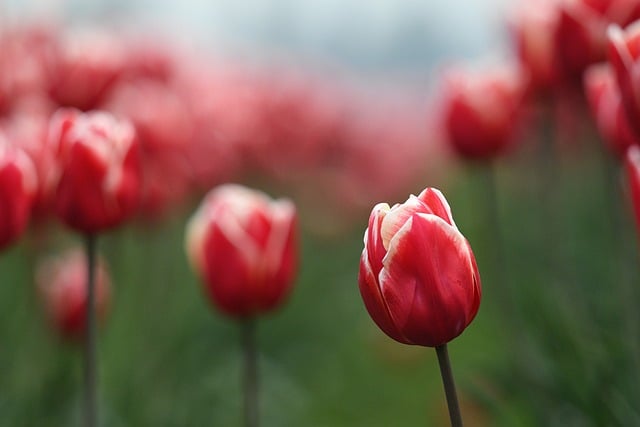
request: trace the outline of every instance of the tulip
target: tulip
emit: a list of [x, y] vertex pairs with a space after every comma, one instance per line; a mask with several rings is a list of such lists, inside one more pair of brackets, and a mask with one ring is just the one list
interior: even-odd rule
[[139, 159], [139, 149], [133, 126], [130, 122], [117, 119], [110, 114], [103, 112], [82, 113], [76, 110], [63, 109], [58, 111], [51, 120], [48, 139], [56, 157], [56, 167], [53, 172], [52, 186], [55, 190], [55, 211], [62, 221], [72, 228], [86, 235], [88, 299], [86, 321], [85, 354], [85, 426], [91, 427], [96, 425], [97, 416], [96, 355], [95, 268], [96, 234], [114, 227], [133, 215], [138, 207], [141, 181], [141, 167]]
[[532, 89], [549, 90], [557, 78], [556, 73], [554, 55], [554, 45], [553, 35], [559, 19], [559, 0], [530, 0], [519, 3], [511, 20], [511, 30], [513, 34], [516, 51], [521, 65], [528, 72]]
[[361, 294], [368, 312], [379, 327], [392, 338], [402, 343], [434, 347], [447, 343], [462, 333], [476, 315], [479, 307], [481, 292], [480, 279], [473, 253], [469, 244], [454, 223], [449, 206], [443, 195], [436, 189], [428, 188], [417, 197], [412, 195], [405, 203], [394, 205], [391, 209], [387, 203], [376, 204], [371, 214], [365, 236], [365, 247], [361, 257], [359, 280]]
[[436, 347], [452, 425], [461, 427], [462, 423], [446, 344], [461, 334], [474, 318], [478, 311], [481, 295], [480, 277], [470, 245], [458, 229], [453, 219], [449, 205], [440, 191], [428, 187], [418, 196], [411, 195], [405, 203], [397, 204], [390, 208], [388, 204], [380, 203], [373, 208], [365, 235], [358, 279], [360, 291], [367, 310], [374, 321], [388, 336], [402, 343]]
[[204, 280], [206, 292], [213, 304], [225, 313], [240, 320], [242, 324], [242, 337], [244, 357], [244, 408], [245, 426], [258, 427], [257, 358], [254, 316], [273, 310], [281, 305], [291, 289], [297, 264], [296, 212], [293, 204], [287, 200], [271, 200], [263, 193], [237, 185], [225, 184], [211, 191], [188, 224], [186, 240], [186, 248], [191, 264]]
[[38, 181], [35, 168], [30, 158], [20, 149], [8, 142], [4, 135], [0, 133], [0, 248], [5, 248], [19, 237], [25, 229], [28, 223], [38, 186]]
[[57, 111], [52, 119], [49, 132], [49, 143], [56, 154], [57, 167], [54, 172], [55, 210], [58, 216], [69, 226], [79, 231], [91, 234], [114, 227], [133, 215], [138, 207], [141, 181], [141, 167], [139, 159], [138, 146], [133, 126], [127, 121], [118, 119], [105, 112], [82, 113], [76, 110], [65, 110]]
[[473, 74], [457, 71], [450, 73], [445, 81], [444, 110], [444, 126], [452, 146], [460, 156], [470, 159], [490, 159], [506, 152], [514, 141], [526, 89], [526, 81], [520, 69], [507, 67], [490, 72]]
[[296, 217], [294, 205], [288, 200], [271, 201], [265, 194], [236, 185], [222, 185], [210, 192], [188, 225], [186, 245], [191, 264], [204, 280], [206, 292], [213, 304], [226, 314], [237, 318], [250, 317], [270, 311], [279, 306], [288, 295], [291, 289], [297, 264]]
[[609, 147], [620, 159], [626, 154], [628, 147], [639, 142], [629, 123], [622, 104], [621, 95], [613, 71], [608, 64], [599, 64], [590, 67], [585, 74], [585, 89], [594, 120], [601, 135]]
[[[87, 286], [87, 261], [81, 250], [75, 249], [56, 257], [52, 257], [43, 261], [38, 265], [36, 273], [36, 283], [44, 304], [45, 311], [50, 324], [64, 339], [79, 340], [84, 337], [86, 321], [86, 310], [88, 297]], [[99, 259], [96, 273], [96, 309], [98, 318], [102, 323], [106, 318], [110, 304], [111, 284], [106, 265], [103, 260]]]
[[609, 51], [609, 60], [614, 70], [622, 98], [622, 102], [629, 122], [636, 134], [640, 135], [640, 78], [638, 78], [638, 68], [640, 65], [640, 24], [634, 24], [623, 31], [619, 26], [611, 26], [608, 31]]
[[123, 73], [126, 62], [126, 50], [118, 39], [106, 33], [89, 30], [82, 30], [66, 33], [59, 41], [58, 49], [54, 58], [51, 75], [50, 90], [51, 97], [61, 106], [76, 108], [86, 111], [96, 108], [112, 86]]
[[607, 36], [607, 26], [611, 24], [627, 25], [640, 17], [640, 2], [636, 0], [577, 0], [562, 2], [559, 20], [555, 34], [555, 40], [556, 50], [555, 59], [564, 77], [580, 81], [583, 71], [590, 65], [604, 60], [606, 56]]

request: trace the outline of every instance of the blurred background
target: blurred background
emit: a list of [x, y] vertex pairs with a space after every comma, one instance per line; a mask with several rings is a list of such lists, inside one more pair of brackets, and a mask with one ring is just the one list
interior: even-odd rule
[[[43, 137], [50, 114], [56, 107], [103, 108], [132, 119], [148, 152], [148, 193], [138, 218], [100, 238], [99, 248], [109, 267], [113, 283], [111, 309], [99, 337], [99, 407], [102, 426], [233, 426], [241, 424], [241, 355], [238, 326], [218, 313], [207, 301], [184, 253], [184, 226], [207, 190], [225, 182], [239, 182], [295, 201], [300, 212], [302, 250], [300, 272], [291, 298], [283, 309], [261, 320], [258, 329], [261, 406], [263, 426], [342, 426], [449, 425], [435, 350], [398, 344], [382, 333], [369, 318], [357, 288], [358, 265], [371, 206], [378, 202], [398, 203], [428, 186], [440, 188], [450, 202], [457, 225], [473, 246], [483, 281], [483, 299], [477, 319], [449, 347], [464, 417], [468, 426], [581, 426], [640, 425], [638, 277], [634, 223], [619, 160], [603, 146], [583, 99], [528, 102], [523, 127], [507, 153], [471, 161], [456, 153], [447, 140], [442, 102], [447, 70], [460, 64], [516, 62], [507, 0], [452, 0], [445, 2], [255, 0], [242, 2], [208, 1], [5, 1], [0, 3], [0, 81], [4, 78], [0, 100], [4, 131], [26, 146]], [[46, 214], [37, 214], [23, 238], [0, 255], [0, 426], [80, 426], [82, 398], [81, 345], [60, 336], [47, 319], [34, 277], [41, 258], [81, 244], [81, 239]], [[77, 102], [81, 78], [94, 83], [116, 57], [121, 74], [89, 102]], [[40, 73], [56, 81], [41, 92]]]

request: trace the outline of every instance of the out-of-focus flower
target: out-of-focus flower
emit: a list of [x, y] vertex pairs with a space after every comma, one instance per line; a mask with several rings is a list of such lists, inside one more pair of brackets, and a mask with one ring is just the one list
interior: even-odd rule
[[[167, 85], [157, 81], [139, 79], [117, 85], [104, 105], [104, 109], [113, 113], [120, 117], [126, 117], [134, 124], [144, 161], [143, 170], [143, 192], [141, 204], [141, 213], [153, 217], [158, 217], [170, 208], [179, 206], [192, 187], [191, 169], [189, 154], [194, 137], [193, 121], [185, 101], [174, 89]], [[216, 159], [207, 158], [210, 163], [216, 163]]]
[[53, 179], [55, 191], [55, 212], [70, 227], [85, 233], [93, 233], [116, 226], [133, 215], [138, 207], [141, 187], [141, 165], [139, 157], [139, 149], [134, 129], [130, 122], [118, 119], [106, 112], [82, 113], [76, 110], [59, 110], [51, 120], [48, 138], [56, 156], [56, 166]]
[[57, 41], [56, 34], [48, 28], [34, 26], [21, 28], [5, 29], [0, 33], [0, 78], [0, 114], [7, 114], [12, 113], [16, 110], [33, 110], [34, 106], [44, 109], [50, 108], [47, 91], [49, 84], [51, 63], [53, 58]]
[[559, 18], [559, 0], [533, 0], [529, 1], [519, 2], [510, 23], [511, 29], [514, 36], [515, 46], [522, 67], [529, 73], [530, 83], [532, 90], [545, 90], [550, 88], [556, 80], [556, 75], [554, 55], [554, 34]]
[[42, 115], [21, 113], [12, 115], [9, 119], [3, 122], [0, 126], [4, 131], [11, 144], [18, 147], [24, 151], [32, 161], [36, 171], [38, 184], [32, 213], [36, 220], [44, 218], [52, 212], [52, 170], [54, 166], [54, 153], [47, 141], [49, 118]]
[[60, 106], [71, 107], [86, 111], [96, 108], [103, 99], [111, 85], [122, 75], [126, 61], [126, 52], [119, 40], [106, 33], [86, 30], [66, 33], [61, 39], [53, 67], [50, 91], [51, 96]]
[[191, 264], [204, 280], [206, 292], [212, 303], [225, 313], [234, 317], [251, 317], [277, 308], [288, 295], [292, 287], [298, 260], [296, 214], [294, 205], [288, 200], [271, 200], [263, 193], [237, 185], [226, 184], [212, 190], [188, 224], [186, 239], [186, 248]]
[[583, 71], [590, 65], [602, 61], [606, 58], [606, 38], [607, 27], [611, 24], [617, 24], [624, 26], [640, 18], [640, 1], [636, 0], [573, 0], [571, 1], [563, 1], [560, 8], [560, 16], [555, 35], [555, 42], [556, 50], [555, 59], [559, 70], [565, 78], [581, 84]]
[[640, 24], [635, 24], [623, 31], [619, 26], [611, 26], [608, 31], [609, 49], [609, 60], [615, 73], [623, 104], [630, 125], [636, 134], [640, 135], [640, 75], [638, 71], [640, 68]]
[[640, 234], [640, 147], [636, 145], [632, 145], [627, 151], [625, 159], [625, 166], [628, 182], [630, 189], [632, 203], [635, 216], [637, 230]]
[[585, 74], [585, 89], [591, 109], [592, 115], [596, 122], [599, 132], [611, 150], [620, 158], [625, 155], [629, 146], [640, 142], [630, 127], [627, 117], [622, 105], [621, 97], [613, 71], [608, 64], [599, 64], [590, 67]]
[[464, 158], [486, 160], [505, 153], [514, 141], [521, 117], [527, 81], [519, 67], [505, 67], [476, 74], [453, 69], [445, 78], [445, 91], [443, 103], [444, 125], [448, 138], [456, 152]]
[[447, 343], [459, 335], [470, 323], [478, 312], [481, 295], [481, 284], [479, 274], [471, 247], [454, 223], [449, 205], [443, 195], [436, 189], [428, 188], [417, 197], [412, 195], [404, 204], [397, 204], [390, 208], [387, 203], [380, 203], [373, 208], [364, 239], [365, 246], [360, 260], [359, 285], [361, 294], [368, 312], [377, 325], [390, 337], [402, 343], [434, 347]]
[[[52, 257], [44, 260], [38, 265], [36, 273], [36, 284], [44, 305], [46, 315], [50, 324], [63, 338], [78, 340], [84, 337], [88, 293], [87, 289], [88, 277], [86, 256], [81, 250], [73, 249], [56, 257]], [[111, 284], [106, 265], [102, 258], [98, 258], [96, 273], [95, 291], [96, 313], [99, 321], [104, 322], [109, 308], [111, 293]]]
[[37, 189], [38, 182], [35, 168], [31, 160], [23, 151], [9, 143], [3, 134], [0, 134], [0, 249], [4, 248], [14, 241], [23, 233], [29, 220], [32, 206]]

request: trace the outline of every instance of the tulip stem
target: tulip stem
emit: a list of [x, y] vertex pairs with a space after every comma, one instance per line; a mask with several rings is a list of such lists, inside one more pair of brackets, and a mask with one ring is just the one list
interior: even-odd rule
[[450, 418], [452, 427], [462, 427], [463, 425], [453, 377], [450, 360], [448, 354], [447, 343], [436, 347], [440, 370], [443, 382]]
[[97, 357], [96, 350], [96, 321], [95, 298], [95, 274], [96, 252], [96, 236], [89, 233], [86, 237], [87, 276], [87, 295], [85, 327], [84, 354], [84, 425], [87, 427], [95, 427], [97, 418], [96, 391], [96, 361]]
[[242, 325], [242, 341], [244, 356], [244, 375], [243, 379], [244, 393], [244, 423], [245, 427], [258, 427], [258, 390], [257, 367], [256, 325], [256, 321], [252, 318], [248, 318], [243, 321]]

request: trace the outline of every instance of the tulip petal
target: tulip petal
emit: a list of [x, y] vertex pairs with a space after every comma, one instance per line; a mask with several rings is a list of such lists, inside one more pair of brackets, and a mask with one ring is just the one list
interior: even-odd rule
[[429, 346], [435, 346], [443, 344], [458, 336], [471, 321], [476, 314], [479, 302], [479, 280], [469, 245], [461, 233], [438, 216], [418, 213], [414, 215], [398, 233], [391, 243], [380, 279], [382, 293], [394, 322], [411, 343]]
[[[260, 310], [267, 310], [279, 304], [289, 293], [293, 285], [292, 278], [298, 265], [297, 254], [296, 215], [294, 206], [288, 199], [271, 203], [271, 232], [263, 255], [265, 262], [265, 280], [260, 283], [260, 289], [256, 289], [257, 300]], [[270, 285], [265, 286], [266, 282]]]
[[243, 249], [238, 246], [238, 236], [221, 227], [216, 223], [212, 223], [204, 240], [203, 247], [204, 269], [206, 289], [208, 293], [223, 311], [233, 316], [242, 316], [253, 312], [252, 300], [247, 297], [249, 279], [252, 273], [248, 267]]
[[407, 201], [400, 205], [396, 205], [388, 211], [382, 221], [380, 233], [382, 237], [382, 242], [385, 249], [389, 251], [389, 243], [395, 235], [403, 226], [412, 215], [417, 212], [429, 212], [424, 203], [412, 194]]
[[381, 229], [382, 221], [390, 209], [388, 204], [384, 203], [380, 203], [374, 207], [370, 215], [368, 228], [365, 232], [364, 242], [367, 249], [368, 260], [374, 275], [377, 277], [382, 267], [382, 261], [386, 253], [382, 240]]
[[452, 214], [451, 209], [443, 194], [438, 189], [432, 188], [428, 188], [421, 192], [417, 199], [419, 199], [428, 206], [432, 213], [436, 215], [455, 227], [455, 223]]
[[402, 334], [393, 321], [388, 311], [386, 302], [383, 298], [379, 287], [377, 278], [373, 271], [369, 261], [369, 257], [366, 246], [361, 256], [358, 280], [360, 292], [367, 310], [371, 317], [381, 330], [390, 337], [402, 343], [411, 344]]

